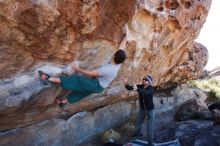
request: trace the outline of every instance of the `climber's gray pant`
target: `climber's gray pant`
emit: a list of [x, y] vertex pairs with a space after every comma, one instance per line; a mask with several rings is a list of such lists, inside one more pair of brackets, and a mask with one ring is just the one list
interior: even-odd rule
[[137, 119], [135, 124], [135, 128], [137, 132], [139, 132], [141, 128], [141, 126], [146, 116], [147, 116], [147, 136], [148, 144], [149, 146], [153, 146], [154, 129], [155, 115], [154, 110], [144, 110], [140, 109], [138, 114]]

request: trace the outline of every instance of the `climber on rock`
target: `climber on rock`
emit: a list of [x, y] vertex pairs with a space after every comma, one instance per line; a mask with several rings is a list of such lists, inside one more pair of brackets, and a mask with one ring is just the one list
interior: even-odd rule
[[47, 74], [42, 71], [38, 71], [40, 76], [40, 79], [44, 81], [48, 81], [52, 83], [56, 83], [61, 85], [62, 89], [66, 90], [70, 90], [72, 91], [68, 96], [67, 98], [56, 98], [56, 101], [59, 106], [62, 106], [67, 103], [67, 100], [69, 103], [73, 103], [91, 94], [92, 93], [98, 93], [102, 92], [104, 88], [107, 88], [112, 81], [113, 81], [117, 74], [120, 68], [122, 62], [123, 63], [124, 62], [126, 58], [126, 54], [124, 50], [126, 43], [126, 37], [124, 37], [120, 44], [118, 52], [117, 50], [112, 57], [111, 61], [92, 71], [81, 68], [79, 65], [75, 64], [72, 65], [72, 68], [78, 72], [82, 73], [84, 75], [78, 75], [74, 74], [70, 76], [68, 76], [54, 77]]
[[154, 110], [154, 106], [153, 97], [154, 89], [152, 85], [152, 78], [151, 76], [147, 76], [143, 78], [142, 84], [132, 86], [126, 83], [124, 87], [128, 90], [133, 90], [138, 92], [139, 94], [139, 101], [140, 107], [139, 112], [135, 125], [135, 131], [133, 135], [135, 137], [137, 137], [139, 135], [141, 128], [141, 126], [146, 116], [148, 121], [147, 124], [147, 134], [148, 146], [153, 146], [154, 126], [155, 115]]

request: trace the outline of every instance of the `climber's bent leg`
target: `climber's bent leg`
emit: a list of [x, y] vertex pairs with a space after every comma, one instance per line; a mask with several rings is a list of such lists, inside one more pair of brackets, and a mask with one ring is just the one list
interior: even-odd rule
[[103, 91], [103, 89], [100, 85], [98, 80], [94, 78], [92, 78], [85, 76], [73, 75], [69, 77], [63, 77], [65, 76], [60, 77], [61, 83], [61, 87], [65, 90], [71, 90], [73, 91], [67, 98], [70, 103], [72, 103], [76, 102], [85, 97], [93, 93], [99, 93]]
[[91, 78], [86, 76], [72, 75], [73, 76], [65, 77], [67, 76], [62, 76], [60, 77], [61, 83], [60, 83], [62, 88], [65, 90], [70, 90], [79, 92], [94, 93], [98, 93], [102, 91], [103, 89], [100, 85], [98, 80], [94, 78]]
[[50, 75], [43, 72], [44, 71], [39, 70], [38, 72], [40, 76], [40, 79], [43, 81], [49, 81], [53, 83], [60, 83], [61, 82], [60, 78], [50, 76]]
[[61, 82], [60, 78], [54, 77], [49, 77], [48, 81], [52, 82], [53, 83], [57, 83], [57, 84], [61, 83]]

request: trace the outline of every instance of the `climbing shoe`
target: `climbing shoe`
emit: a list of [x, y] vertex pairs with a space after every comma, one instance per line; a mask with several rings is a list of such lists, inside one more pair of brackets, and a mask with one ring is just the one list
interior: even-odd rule
[[38, 72], [41, 80], [43, 84], [48, 85], [49, 81], [48, 83], [48, 80], [51, 76], [47, 74], [40, 70]]
[[56, 100], [55, 100], [57, 104], [58, 104], [60, 108], [64, 108], [64, 106], [65, 106], [67, 102], [64, 98], [56, 97]]

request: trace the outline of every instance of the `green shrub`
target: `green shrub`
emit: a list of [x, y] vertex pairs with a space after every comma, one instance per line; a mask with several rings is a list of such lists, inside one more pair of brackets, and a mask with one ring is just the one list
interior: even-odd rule
[[214, 102], [219, 101], [219, 96], [217, 91], [213, 89], [211, 89], [208, 93], [209, 96], [207, 100], [210, 101]]
[[216, 90], [211, 89], [208, 93], [210, 97], [217, 97], [217, 93]]

